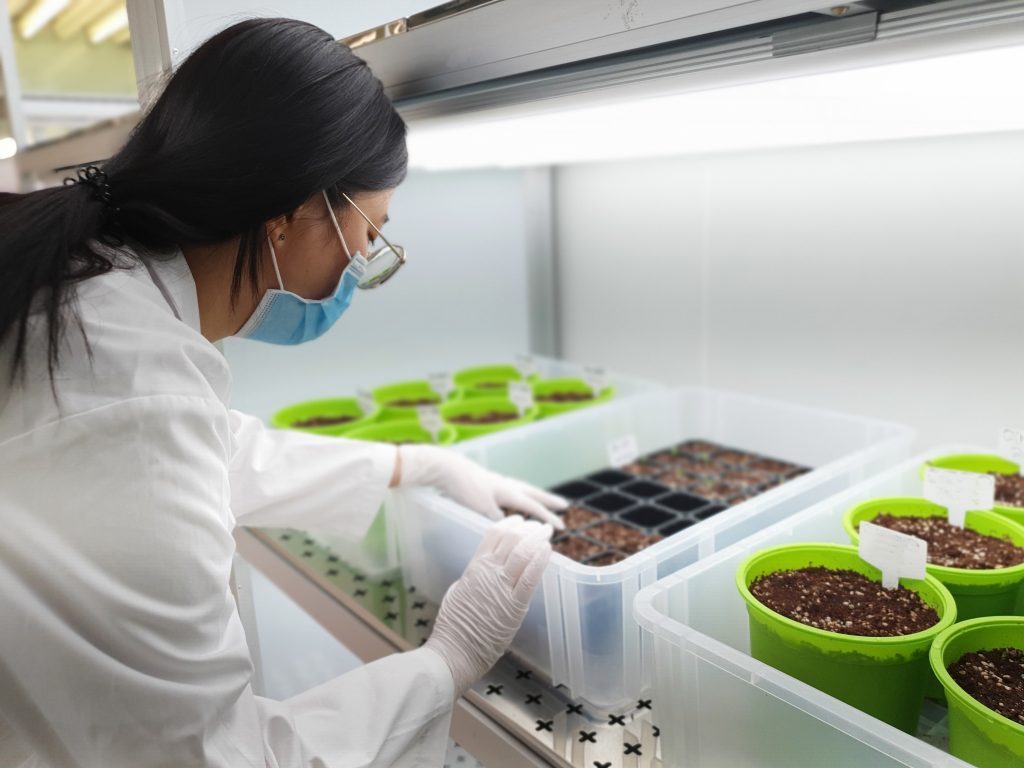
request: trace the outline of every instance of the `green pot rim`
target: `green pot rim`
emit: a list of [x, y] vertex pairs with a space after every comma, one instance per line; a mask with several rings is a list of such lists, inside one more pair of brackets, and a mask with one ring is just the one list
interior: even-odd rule
[[[340, 432], [346, 432], [372, 422], [376, 419], [380, 412], [380, 406], [375, 404], [374, 408], [368, 414], [364, 411], [358, 398], [352, 397], [318, 398], [317, 399], [297, 402], [284, 407], [275, 412], [270, 419], [271, 426], [278, 429], [286, 429], [302, 431], [314, 434], [321, 434], [332, 436], [336, 435]], [[345, 424], [315, 427], [297, 427], [292, 424], [294, 420], [301, 417], [298, 412], [304, 411], [336, 408], [343, 403], [348, 411], [352, 406], [362, 414], [354, 420]]]

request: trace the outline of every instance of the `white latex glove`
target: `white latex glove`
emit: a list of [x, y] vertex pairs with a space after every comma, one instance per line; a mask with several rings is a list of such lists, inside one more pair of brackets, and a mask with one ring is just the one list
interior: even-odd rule
[[518, 480], [495, 473], [452, 451], [435, 446], [415, 445], [404, 445], [399, 448], [400, 464], [399, 485], [425, 485], [435, 487], [450, 498], [495, 521], [505, 517], [502, 508], [536, 518], [558, 530], [564, 529], [564, 523], [552, 510], [564, 510], [569, 505], [564, 499]]
[[541, 579], [551, 554], [549, 540], [552, 530], [550, 526], [528, 521], [517, 515], [506, 518], [489, 529], [462, 577], [451, 586], [444, 597], [432, 634], [425, 645], [442, 657], [452, 672], [457, 698], [494, 665], [507, 649], [521, 626], [534, 591]]

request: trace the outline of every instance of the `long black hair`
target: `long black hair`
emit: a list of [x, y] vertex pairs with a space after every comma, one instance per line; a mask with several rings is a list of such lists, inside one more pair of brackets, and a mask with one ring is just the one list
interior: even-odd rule
[[89, 248], [90, 241], [120, 239], [154, 250], [239, 239], [230, 300], [235, 301], [244, 283], [257, 291], [265, 241], [264, 222], [292, 212], [319, 190], [326, 190], [333, 205], [342, 206], [342, 193], [391, 189], [403, 180], [407, 167], [406, 126], [366, 64], [322, 29], [289, 19], [252, 19], [235, 24], [209, 39], [183, 62], [120, 151], [103, 163], [100, 179], [23, 194], [0, 194], [0, 343], [14, 335], [12, 378], [23, 363], [30, 314], [41, 309], [48, 325], [48, 361], [51, 377], [58, 363], [62, 339], [69, 322], [78, 323], [74, 286], [78, 281], [107, 272], [116, 266], [110, 258]]

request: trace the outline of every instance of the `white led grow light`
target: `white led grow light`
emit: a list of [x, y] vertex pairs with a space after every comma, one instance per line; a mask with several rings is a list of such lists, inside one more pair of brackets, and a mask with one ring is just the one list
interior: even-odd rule
[[534, 114], [512, 114], [501, 118], [485, 114], [412, 124], [409, 139], [411, 165], [416, 168], [447, 169], [494, 166], [511, 167], [919, 137], [1024, 130], [1024, 101], [1019, 94], [1019, 73], [1024, 70], [1024, 46], [1016, 46], [653, 98], [558, 111], [533, 104]]

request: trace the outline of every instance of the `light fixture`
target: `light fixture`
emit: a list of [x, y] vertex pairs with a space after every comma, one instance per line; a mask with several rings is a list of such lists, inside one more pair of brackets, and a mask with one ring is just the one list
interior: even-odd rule
[[126, 7], [122, 5], [108, 13], [87, 27], [87, 35], [91, 43], [98, 44], [117, 33], [128, 28], [128, 16]]
[[111, 36], [110, 41], [115, 44], [124, 44], [129, 42], [131, 38], [130, 28], [125, 28]]
[[31, 0], [7, 0], [7, 9], [8, 15], [12, 18], [18, 15], [28, 5]]
[[123, 5], [123, 0], [73, 0], [69, 7], [56, 18], [52, 25], [54, 33], [60, 40], [66, 40], [79, 34], [91, 23], [119, 5]]
[[1019, 73], [1024, 70], [1024, 46], [995, 49], [664, 96], [584, 107], [558, 109], [557, 104], [532, 104], [519, 111], [506, 108], [497, 114], [441, 118], [409, 125], [410, 166], [419, 168], [446, 169], [495, 166], [510, 167], [622, 159], [947, 135], [1024, 130], [1024, 99], [1017, 98]]
[[17, 151], [17, 143], [13, 137], [4, 137], [0, 139], [0, 160], [5, 160], [13, 158]]
[[25, 39], [31, 39], [41, 30], [58, 14], [70, 4], [70, 0], [36, 0], [18, 19], [17, 25], [20, 35]]

